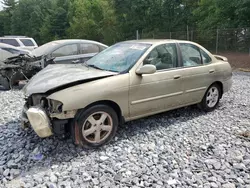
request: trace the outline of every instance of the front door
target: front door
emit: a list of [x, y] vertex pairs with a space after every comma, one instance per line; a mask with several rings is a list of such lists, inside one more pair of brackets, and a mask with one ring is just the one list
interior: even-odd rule
[[182, 99], [183, 90], [182, 81], [182, 70], [178, 69], [179, 61], [176, 45], [175, 43], [169, 43], [160, 45], [155, 48], [151, 51], [147, 57], [143, 62], [143, 64], [152, 64], [156, 66], [157, 72], [153, 74], [143, 75], [138, 75], [134, 72], [130, 72], [130, 86], [129, 97], [130, 115], [131, 119], [135, 119], [144, 116], [150, 115], [174, 108], [182, 104]]

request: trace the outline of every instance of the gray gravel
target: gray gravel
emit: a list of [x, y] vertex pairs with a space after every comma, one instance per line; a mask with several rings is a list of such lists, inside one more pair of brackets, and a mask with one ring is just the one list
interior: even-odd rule
[[21, 91], [0, 91], [0, 187], [48, 187], [52, 188], [59, 187], [64, 188], [87, 187], [198, 187], [215, 188], [219, 187], [228, 188], [250, 188], [250, 141], [236, 136], [245, 131], [250, 131], [250, 74], [242, 73], [234, 73], [233, 78], [234, 82], [232, 90], [224, 96], [218, 108], [213, 112], [207, 114], [194, 107], [183, 108], [144, 119], [131, 122], [121, 126], [115, 139], [108, 145], [98, 150], [85, 150], [73, 145], [70, 140], [62, 141], [55, 138], [41, 139], [31, 130], [20, 130], [20, 115], [23, 103]]

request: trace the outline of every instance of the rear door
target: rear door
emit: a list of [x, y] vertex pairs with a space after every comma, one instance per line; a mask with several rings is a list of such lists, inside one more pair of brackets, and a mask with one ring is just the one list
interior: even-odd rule
[[181, 51], [182, 63], [183, 88], [184, 90], [184, 104], [190, 104], [199, 103], [202, 99], [208, 87], [213, 83], [214, 79], [215, 69], [210, 56], [204, 51], [197, 46], [193, 44], [189, 43], [186, 43], [182, 42], [184, 43], [179, 43], [180, 51]]
[[78, 44], [69, 44], [62, 46], [55, 50], [51, 53], [51, 57], [55, 58], [54, 61], [59, 64], [66, 64], [79, 63], [80, 61], [80, 57], [78, 51]]
[[95, 55], [100, 52], [100, 48], [97, 44], [87, 43], [81, 43], [80, 46], [79, 55], [80, 53], [80, 63], [84, 63], [85, 62], [91, 58]]

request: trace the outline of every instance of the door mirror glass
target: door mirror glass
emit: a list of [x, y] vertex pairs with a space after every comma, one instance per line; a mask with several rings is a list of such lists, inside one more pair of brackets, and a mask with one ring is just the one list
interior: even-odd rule
[[138, 75], [147, 74], [152, 74], [156, 72], [156, 67], [155, 66], [150, 64], [145, 64], [147, 65], [144, 65], [140, 68], [136, 70], [136, 72]]

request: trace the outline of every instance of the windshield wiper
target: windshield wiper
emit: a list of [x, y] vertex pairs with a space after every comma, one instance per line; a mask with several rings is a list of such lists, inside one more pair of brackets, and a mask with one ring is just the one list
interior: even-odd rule
[[90, 67], [101, 70], [106, 70], [104, 69], [103, 69], [97, 66], [92, 64], [88, 64], [86, 63], [87, 66]]
[[85, 61], [84, 65], [87, 67], [90, 67], [101, 70], [115, 72], [119, 72], [117, 71], [107, 69], [103, 69], [97, 66], [92, 64], [87, 64]]

